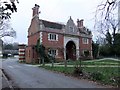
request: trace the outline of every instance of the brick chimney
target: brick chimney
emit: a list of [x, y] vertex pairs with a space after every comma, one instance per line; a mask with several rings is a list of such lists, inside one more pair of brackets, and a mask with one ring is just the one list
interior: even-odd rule
[[77, 19], [77, 27], [79, 28], [83, 27], [83, 21], [85, 20], [81, 19], [82, 20]]
[[36, 4], [35, 5], [32, 9], [33, 11], [33, 18], [34, 16], [39, 14], [39, 8], [40, 6]]

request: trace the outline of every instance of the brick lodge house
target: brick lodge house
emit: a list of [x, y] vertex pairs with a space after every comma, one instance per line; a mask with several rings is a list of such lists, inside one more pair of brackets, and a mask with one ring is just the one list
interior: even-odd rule
[[56, 60], [60, 61], [64, 60], [73, 59], [71, 60], [76, 60], [83, 57], [86, 50], [89, 51], [89, 58], [92, 58], [92, 34], [90, 30], [85, 27], [84, 28], [83, 21], [84, 21], [83, 19], [81, 20], [78, 19], [77, 21], [77, 25], [75, 25], [75, 24], [71, 17], [69, 19], [65, 25], [63, 24], [58, 23], [50, 21], [39, 19], [39, 5], [35, 4], [34, 8], [32, 8], [33, 12], [33, 14], [30, 26], [28, 29], [28, 45], [25, 50], [25, 59], [27, 63], [38, 63], [38, 56], [39, 56], [37, 52], [36, 51], [35, 46], [37, 43], [38, 39], [39, 39], [41, 44], [45, 46], [45, 52], [49, 54], [50, 55], [55, 55]]

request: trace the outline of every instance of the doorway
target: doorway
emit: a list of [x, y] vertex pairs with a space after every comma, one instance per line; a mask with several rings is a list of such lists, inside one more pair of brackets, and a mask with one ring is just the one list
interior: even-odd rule
[[66, 60], [71, 59], [72, 60], [76, 60], [76, 46], [74, 42], [73, 41], [69, 41], [66, 45]]

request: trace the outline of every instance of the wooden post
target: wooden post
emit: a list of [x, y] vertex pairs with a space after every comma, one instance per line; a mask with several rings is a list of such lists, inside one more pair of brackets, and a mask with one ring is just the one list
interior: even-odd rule
[[67, 60], [64, 60], [65, 68], [67, 67]]

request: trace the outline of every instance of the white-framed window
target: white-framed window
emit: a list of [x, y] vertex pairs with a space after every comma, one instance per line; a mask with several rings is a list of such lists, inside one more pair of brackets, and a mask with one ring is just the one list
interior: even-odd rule
[[82, 38], [83, 45], [84, 44], [88, 44], [89, 43], [89, 39], [87, 38]]
[[49, 49], [48, 52], [49, 55], [52, 56], [57, 56], [58, 54], [58, 50], [56, 49]]
[[49, 33], [48, 36], [48, 40], [54, 41], [58, 41], [58, 34], [53, 33]]

